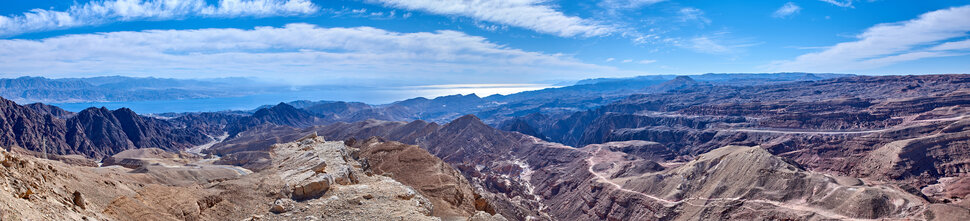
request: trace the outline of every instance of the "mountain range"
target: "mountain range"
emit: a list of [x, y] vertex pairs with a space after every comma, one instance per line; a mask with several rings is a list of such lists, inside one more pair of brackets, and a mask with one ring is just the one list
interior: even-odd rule
[[[327, 216], [312, 211], [351, 212], [370, 217], [374, 212], [360, 212], [378, 204], [417, 220], [429, 217], [464, 219], [474, 216], [518, 220], [799, 220], [886, 219], [963, 220], [970, 218], [970, 177], [967, 173], [970, 159], [970, 75], [862, 76], [793, 73], [789, 74], [714, 74], [695, 76], [652, 76], [622, 79], [589, 79], [572, 86], [493, 96], [462, 95], [412, 99], [381, 105], [334, 101], [295, 101], [262, 107], [256, 110], [165, 114], [147, 118], [126, 109], [89, 108], [76, 114], [43, 104], [21, 105], [1, 99], [0, 142], [7, 150], [2, 153], [41, 168], [5, 159], [3, 173], [19, 174], [34, 173], [89, 180], [88, 174], [109, 174], [98, 182], [119, 183], [137, 193], [129, 193], [81, 191], [94, 198], [88, 207], [65, 213], [124, 220], [134, 217], [138, 207], [162, 217], [219, 219], [217, 213], [248, 217]], [[70, 187], [54, 187], [48, 191], [7, 179], [2, 185], [9, 186], [13, 197], [0, 198], [9, 205], [47, 205], [18, 207], [25, 218], [38, 208], [64, 208], [23, 195], [29, 190], [45, 197], [69, 199]], [[167, 202], [168, 207], [152, 207], [146, 202], [163, 199], [158, 194], [191, 190], [205, 192], [185, 202]], [[99, 167], [93, 162], [108, 158], [127, 167]], [[148, 148], [157, 148], [160, 152], [136, 152]], [[270, 194], [248, 192], [251, 187]], [[53, 185], [40, 180], [34, 186]], [[399, 195], [409, 187], [415, 193]], [[65, 201], [71, 209], [78, 203]]]
[[36, 102], [53, 103], [100, 102], [162, 100], [170, 100], [217, 97], [240, 96], [269, 91], [280, 90], [275, 86], [243, 78], [194, 79], [142, 78], [118, 76], [107, 76], [105, 77], [77, 78], [66, 78], [54, 79], [39, 77], [24, 77], [0, 79], [0, 96], [21, 103], [32, 103]]

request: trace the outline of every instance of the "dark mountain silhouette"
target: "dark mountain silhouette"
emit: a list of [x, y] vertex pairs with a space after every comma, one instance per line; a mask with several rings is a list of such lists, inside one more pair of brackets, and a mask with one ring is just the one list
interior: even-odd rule
[[53, 154], [79, 154], [97, 158], [108, 156], [129, 149], [153, 147], [171, 151], [177, 151], [212, 140], [202, 130], [195, 128], [183, 128], [177, 127], [167, 121], [138, 115], [128, 109], [124, 108], [112, 111], [105, 108], [90, 108], [75, 114], [65, 120], [50, 114], [35, 111], [39, 105], [31, 105], [35, 108], [21, 106], [9, 100], [0, 98], [0, 109], [4, 114], [0, 121], [4, 129], [0, 135], [0, 144], [8, 148], [14, 146], [29, 151]]
[[75, 113], [62, 109], [56, 106], [48, 105], [41, 103], [34, 103], [28, 104], [23, 106], [33, 110], [39, 113], [45, 114], [49, 114], [61, 119], [66, 119], [71, 117], [75, 115]]
[[269, 108], [264, 108], [257, 111], [250, 116], [244, 117], [229, 123], [226, 129], [230, 137], [234, 137], [241, 132], [264, 124], [279, 125], [297, 127], [306, 127], [314, 125], [322, 121], [305, 110], [299, 109], [285, 103], [281, 103], [277, 105]]

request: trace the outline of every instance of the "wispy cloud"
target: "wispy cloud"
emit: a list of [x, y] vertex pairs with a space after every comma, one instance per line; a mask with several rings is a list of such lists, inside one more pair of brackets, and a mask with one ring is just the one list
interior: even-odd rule
[[970, 50], [970, 39], [966, 40], [950, 42], [947, 42], [930, 48], [931, 51], [951, 51]]
[[[394, 19], [399, 14], [395, 11], [369, 11], [365, 8], [348, 8], [344, 7], [339, 9], [330, 8], [326, 8], [321, 10], [324, 14], [328, 14], [334, 17], [344, 17], [363, 18], [367, 18], [377, 20], [381, 20]], [[401, 15], [402, 18], [406, 18], [411, 15]]]
[[666, 1], [667, 0], [604, 0], [597, 5], [608, 10], [627, 9], [634, 9]]
[[792, 2], [787, 2], [787, 3], [778, 9], [773, 13], [772, 12], [772, 17], [779, 18], [783, 18], [791, 16], [798, 13], [801, 9], [801, 7]]
[[[970, 28], [970, 6], [961, 6], [924, 13], [917, 18], [903, 22], [879, 24], [869, 28], [857, 36], [858, 40], [836, 44], [822, 51], [801, 55], [792, 60], [773, 62], [768, 68], [778, 71], [805, 71], [818, 72], [863, 70], [877, 68], [901, 62], [936, 57], [953, 56], [965, 54], [970, 47], [970, 42], [966, 42]], [[964, 38], [959, 40], [954, 38]]]
[[711, 23], [711, 20], [705, 17], [703, 11], [696, 8], [686, 7], [678, 10], [679, 17], [682, 22], [689, 22], [694, 21], [698, 22], [702, 24], [707, 24]]
[[565, 37], [573, 37], [578, 36], [587, 37], [608, 35], [616, 31], [615, 28], [598, 21], [568, 15], [556, 10], [555, 6], [550, 5], [544, 0], [519, 0], [515, 1], [495, 0], [456, 1], [434, 0], [369, 0], [386, 6], [409, 10], [418, 10], [441, 15], [469, 17], [478, 20], [527, 29], [542, 33], [550, 34]]
[[850, 8], [854, 8], [853, 4], [853, 0], [820, 0], [820, 1], [832, 4], [833, 5], [840, 7]]
[[645, 59], [645, 60], [638, 61], [639, 64], [649, 64], [657, 62], [656, 60]]
[[130, 31], [71, 35], [35, 40], [0, 40], [0, 70], [9, 73], [36, 74], [47, 76], [131, 75], [169, 77], [204, 77], [249, 76], [290, 79], [302, 83], [340, 82], [345, 83], [354, 79], [394, 79], [406, 74], [409, 80], [433, 83], [474, 82], [500, 82], [504, 79], [530, 80], [566, 76], [578, 77], [590, 73], [616, 72], [614, 68], [587, 64], [565, 55], [525, 51], [490, 42], [484, 38], [454, 31], [403, 33], [368, 27], [344, 28], [325, 28], [307, 24], [290, 24], [283, 27], [258, 27], [254, 29], [218, 29]]
[[611, 62], [615, 60], [615, 58], [611, 58], [613, 57], [605, 59], [605, 62]]
[[681, 46], [694, 51], [697, 52], [712, 54], [719, 54], [731, 52], [731, 48], [715, 41], [711, 37], [702, 36], [700, 37], [695, 37], [688, 40], [688, 43], [680, 45]]
[[69, 9], [62, 11], [39, 9], [33, 9], [20, 15], [0, 16], [0, 37], [40, 31], [63, 29], [75, 27], [89, 26], [123, 21], [180, 19], [191, 16], [214, 17], [260, 17], [305, 15], [315, 13], [319, 8], [308, 0], [220, 0], [215, 4], [210, 4], [203, 0], [105, 0], [72, 5]]

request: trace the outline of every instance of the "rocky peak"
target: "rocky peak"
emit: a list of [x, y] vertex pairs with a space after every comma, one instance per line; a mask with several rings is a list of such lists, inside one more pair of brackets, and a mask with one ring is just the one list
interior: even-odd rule
[[273, 115], [284, 115], [282, 116], [291, 115], [299, 115], [302, 110], [296, 108], [288, 104], [282, 102], [270, 108], [264, 108], [259, 110], [252, 115], [258, 118], [267, 117]]
[[310, 113], [304, 110], [296, 108], [286, 103], [279, 103], [278, 105], [268, 108], [264, 108], [259, 110], [250, 116], [244, 117], [227, 125], [226, 128], [231, 138], [246, 130], [265, 124], [296, 127], [308, 127], [321, 122], [320, 119], [314, 116]]
[[653, 86], [654, 89], [659, 92], [663, 92], [682, 89], [695, 86], [702, 85], [696, 81], [692, 78], [688, 76], [678, 76], [673, 79], [663, 83], [659, 85]]
[[171, 151], [179, 150], [207, 142], [211, 139], [200, 130], [192, 129], [177, 129], [169, 122], [142, 116], [127, 108], [122, 108], [112, 111], [105, 107], [97, 108], [92, 107], [82, 111], [66, 121], [67, 130], [64, 136], [69, 144], [73, 147], [75, 152], [98, 158], [108, 156], [129, 149], [153, 147]]
[[39, 113], [45, 114], [49, 114], [55, 117], [62, 119], [66, 119], [74, 116], [75, 113], [62, 109], [56, 106], [48, 105], [41, 103], [34, 103], [28, 104], [23, 106], [33, 110]]
[[469, 114], [456, 119], [449, 123], [444, 126], [446, 128], [453, 127], [457, 128], [478, 127], [488, 127], [482, 120], [473, 114]]

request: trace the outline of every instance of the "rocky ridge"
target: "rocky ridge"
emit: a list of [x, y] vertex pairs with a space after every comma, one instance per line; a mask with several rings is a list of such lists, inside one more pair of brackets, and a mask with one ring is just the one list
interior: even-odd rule
[[[111, 159], [136, 159], [152, 163], [138, 165], [122, 164], [136, 169], [118, 166], [96, 167], [82, 167], [0, 150], [0, 203], [0, 218], [7, 220], [81, 220], [86, 219], [109, 220], [282, 220], [294, 218], [316, 220], [381, 220], [394, 219], [417, 220], [436, 220], [434, 203], [417, 190], [388, 176], [376, 174], [366, 168], [368, 162], [386, 162], [379, 160], [358, 160], [359, 149], [337, 142], [324, 141], [322, 137], [309, 136], [294, 142], [274, 145], [270, 153], [273, 157], [272, 166], [258, 173], [244, 172], [227, 177], [206, 172], [216, 168], [231, 171], [246, 171], [241, 168], [207, 164], [212, 160], [191, 160], [156, 150], [127, 151], [116, 155]], [[473, 210], [462, 210], [454, 216], [449, 216], [449, 220], [506, 220], [501, 216]], [[454, 184], [431, 189], [447, 191], [446, 188], [469, 187], [458, 178], [453, 176]], [[431, 198], [442, 203], [454, 199], [455, 195], [439, 194]], [[424, 157], [430, 165], [438, 165], [437, 169], [446, 170], [450, 168], [433, 158]], [[371, 141], [367, 145], [395, 146]], [[197, 177], [186, 177], [184, 173], [175, 170], [185, 171]]]

